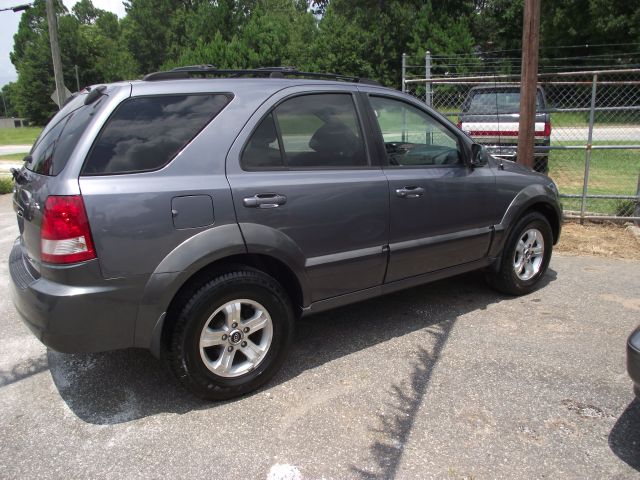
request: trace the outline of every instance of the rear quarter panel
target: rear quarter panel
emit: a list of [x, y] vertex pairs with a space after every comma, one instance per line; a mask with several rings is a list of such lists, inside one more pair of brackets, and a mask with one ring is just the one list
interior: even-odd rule
[[[248, 117], [268, 95], [254, 87], [244, 85], [241, 95], [236, 95], [220, 114], [215, 118], [164, 168], [152, 172], [97, 176], [81, 176], [79, 180], [80, 189], [83, 195], [103, 276], [109, 278], [165, 273], [170, 263], [163, 261], [174, 249], [202, 231], [226, 225], [237, 225], [229, 186], [225, 174], [225, 156], [231, 144]], [[213, 224], [196, 228], [176, 229], [172, 216], [172, 199], [177, 196], [206, 195], [213, 199]], [[182, 91], [173, 87], [169, 90], [164, 82], [143, 82], [133, 85], [132, 96], [210, 92], [215, 93], [232, 93], [222, 84], [219, 89], [211, 82], [186, 81]], [[210, 252], [202, 251], [201, 256], [205, 256]]]

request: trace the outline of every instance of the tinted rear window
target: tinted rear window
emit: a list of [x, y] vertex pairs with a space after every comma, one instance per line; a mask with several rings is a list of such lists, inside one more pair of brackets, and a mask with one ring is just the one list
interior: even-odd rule
[[[471, 113], [485, 114], [508, 113], [518, 113], [520, 104], [520, 91], [515, 89], [506, 91], [477, 91], [472, 97], [467, 109]], [[542, 110], [542, 94], [538, 91], [536, 97], [536, 109]]]
[[122, 103], [112, 115], [99, 135], [84, 165], [82, 175], [97, 175], [130, 173], [156, 170], [166, 165], [230, 102], [231, 96], [227, 94], [198, 94], [196, 95], [178, 95], [131, 98]]
[[40, 174], [54, 176], [62, 171], [76, 146], [79, 139], [86, 129], [92, 118], [104, 102], [102, 98], [92, 104], [84, 106], [83, 102], [85, 95], [76, 104], [82, 105], [65, 115], [56, 115], [51, 121], [37, 141], [29, 156], [25, 160], [25, 168]]

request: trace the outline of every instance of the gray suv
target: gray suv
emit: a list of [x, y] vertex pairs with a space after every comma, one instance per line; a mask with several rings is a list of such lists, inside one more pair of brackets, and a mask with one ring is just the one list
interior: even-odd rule
[[532, 291], [546, 271], [562, 225], [557, 189], [550, 179], [507, 160], [494, 158], [445, 118], [410, 96], [359, 79], [281, 69], [223, 71], [208, 67], [189, 67], [150, 75], [143, 80], [90, 87], [73, 97], [45, 128], [15, 178], [14, 204], [20, 233], [9, 258], [14, 304], [27, 325], [45, 345], [62, 352], [92, 352], [141, 346], [165, 361], [185, 388], [206, 399], [226, 399], [248, 392], [267, 382], [284, 362], [297, 318], [468, 271], [483, 269], [490, 283], [506, 294], [519, 295]]

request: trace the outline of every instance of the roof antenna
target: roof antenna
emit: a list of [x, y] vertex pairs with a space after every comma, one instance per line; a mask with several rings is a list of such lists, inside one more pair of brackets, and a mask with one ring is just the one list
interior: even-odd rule
[[499, 154], [502, 154], [502, 141], [501, 136], [500, 119], [499, 104], [498, 100], [497, 79], [497, 74], [496, 65], [494, 62], [494, 90], [496, 109], [497, 128], [498, 134], [498, 142]]

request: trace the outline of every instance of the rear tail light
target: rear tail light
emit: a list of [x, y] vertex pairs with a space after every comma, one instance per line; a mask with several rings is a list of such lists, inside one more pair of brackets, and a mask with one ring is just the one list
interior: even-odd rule
[[45, 204], [41, 228], [41, 258], [43, 262], [62, 264], [79, 262], [96, 258], [89, 225], [82, 197], [78, 196], [49, 196]]
[[458, 129], [462, 129], [462, 122], [460, 121], [457, 122], [457, 127]]
[[550, 120], [549, 122], [545, 122], [544, 127], [544, 136], [547, 137], [551, 135], [551, 125]]

